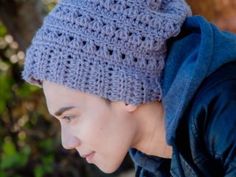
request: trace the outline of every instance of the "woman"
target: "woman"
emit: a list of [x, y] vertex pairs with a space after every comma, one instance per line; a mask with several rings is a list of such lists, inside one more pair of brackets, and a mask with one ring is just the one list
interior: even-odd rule
[[191, 11], [186, 3], [182, 0], [128, 0], [61, 0], [45, 19], [44, 23], [35, 36], [27, 52], [23, 74], [23, 78], [28, 82], [42, 87], [45, 95], [49, 112], [60, 121], [61, 128], [62, 146], [67, 149], [76, 149], [82, 157], [99, 168], [106, 173], [112, 173], [119, 167], [128, 151], [134, 161], [137, 177], [151, 177], [168, 176], [181, 177], [224, 176], [231, 177], [236, 176], [236, 131], [235, 127], [236, 123], [236, 80], [236, 35], [220, 31], [200, 16], [191, 16]]

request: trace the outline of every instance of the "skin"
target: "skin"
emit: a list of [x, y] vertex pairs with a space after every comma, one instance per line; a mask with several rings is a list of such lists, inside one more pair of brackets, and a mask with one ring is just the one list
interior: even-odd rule
[[167, 158], [171, 158], [172, 151], [171, 147], [167, 145], [165, 138], [165, 131], [163, 117], [163, 108], [161, 102], [154, 102], [137, 106], [128, 104], [127, 106], [124, 102], [109, 102], [106, 100], [97, 96], [71, 89], [48, 81], [43, 81], [43, 88], [49, 113], [55, 117], [60, 122], [61, 128], [61, 136], [62, 144], [65, 149], [76, 149], [82, 157], [88, 154], [92, 154], [89, 158], [85, 158], [89, 163], [93, 163], [105, 173], [111, 173], [118, 169], [130, 148], [135, 148], [147, 154]]

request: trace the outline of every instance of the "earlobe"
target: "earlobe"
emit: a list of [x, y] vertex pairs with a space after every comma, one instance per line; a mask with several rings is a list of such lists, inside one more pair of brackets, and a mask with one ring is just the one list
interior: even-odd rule
[[136, 110], [138, 106], [125, 103], [125, 108], [128, 112], [132, 112]]

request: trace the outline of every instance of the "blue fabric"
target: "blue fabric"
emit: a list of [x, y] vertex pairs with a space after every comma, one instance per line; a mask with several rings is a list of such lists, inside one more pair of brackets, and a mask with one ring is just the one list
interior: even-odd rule
[[[162, 83], [163, 91], [163, 101], [165, 109], [165, 114], [167, 134], [167, 142], [175, 148], [175, 141], [177, 128], [185, 110], [189, 104], [195, 93], [204, 79], [226, 63], [236, 60], [236, 37], [234, 34], [220, 31], [218, 28], [211, 24], [202, 17], [198, 16], [194, 16], [186, 19], [182, 29], [182, 34], [170, 41]], [[163, 164], [167, 160], [160, 158], [146, 155], [134, 149], [130, 149], [130, 155], [135, 163], [136, 172], [136, 177], [153, 177], [165, 176], [168, 174], [167, 169], [163, 168]], [[175, 164], [179, 159], [178, 152], [173, 152], [173, 158], [171, 161], [171, 168], [175, 168]]]
[[144, 177], [142, 176], [149, 177], [169, 177], [170, 175], [169, 171], [170, 165], [170, 159], [165, 159], [154, 156], [148, 156], [141, 152], [135, 149], [130, 149], [129, 153], [132, 159], [135, 163], [135, 167], [136, 175], [138, 177]]
[[190, 34], [183, 38], [174, 42], [170, 47], [163, 76], [162, 89], [163, 87], [163, 102], [165, 110], [165, 116], [167, 137], [167, 141], [171, 146], [175, 140], [176, 130], [183, 113], [197, 89], [205, 78], [215, 71], [218, 68], [224, 64], [236, 60], [236, 35], [227, 32], [223, 32], [200, 16], [188, 17], [184, 24], [183, 29], [189, 31]]

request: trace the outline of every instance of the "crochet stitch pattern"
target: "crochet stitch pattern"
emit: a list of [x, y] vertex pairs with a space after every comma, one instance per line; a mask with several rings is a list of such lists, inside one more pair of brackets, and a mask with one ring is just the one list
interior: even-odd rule
[[23, 74], [23, 78], [30, 83], [42, 86], [42, 81], [47, 80], [74, 89], [84, 92], [97, 95], [113, 101], [122, 101], [135, 105], [162, 99], [162, 95], [160, 81], [162, 71], [164, 67], [166, 52], [166, 40], [178, 34], [183, 23], [186, 17], [191, 14], [191, 10], [184, 0], [61, 0], [44, 20], [42, 27], [38, 30], [32, 41], [31, 45], [26, 52], [26, 59]]

